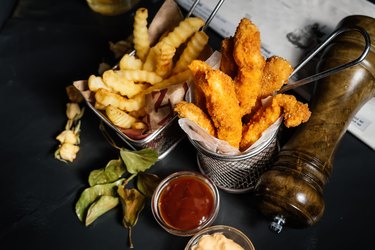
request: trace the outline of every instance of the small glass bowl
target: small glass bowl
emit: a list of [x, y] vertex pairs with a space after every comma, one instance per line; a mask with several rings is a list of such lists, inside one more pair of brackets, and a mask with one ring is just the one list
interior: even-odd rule
[[[216, 218], [219, 210], [220, 201], [219, 192], [217, 188], [213, 183], [213, 182], [201, 174], [197, 172], [185, 171], [179, 171], [168, 176], [158, 185], [153, 195], [151, 203], [152, 211], [154, 217], [160, 226], [170, 233], [174, 235], [181, 236], [191, 236], [195, 234], [204, 228], [211, 225]], [[182, 180], [182, 178], [192, 178], [196, 180], [201, 184], [205, 185], [209, 191], [212, 195], [212, 206], [211, 210], [207, 216], [201, 224], [194, 228], [184, 229], [179, 228], [168, 223], [163, 217], [161, 209], [161, 198], [163, 194], [163, 191], [167, 190], [171, 183], [175, 183], [178, 179]], [[185, 201], [191, 204], [192, 204], [192, 201]], [[190, 215], [190, 210], [185, 208], [185, 211], [189, 211]]]
[[192, 237], [187, 244], [185, 248], [185, 250], [191, 250], [193, 246], [195, 246], [198, 242], [201, 237], [205, 235], [212, 235], [216, 233], [221, 233], [227, 238], [232, 240], [239, 245], [245, 250], [255, 250], [255, 247], [247, 236], [239, 230], [235, 228], [229, 226], [223, 225], [216, 225], [204, 229], [199, 232]]

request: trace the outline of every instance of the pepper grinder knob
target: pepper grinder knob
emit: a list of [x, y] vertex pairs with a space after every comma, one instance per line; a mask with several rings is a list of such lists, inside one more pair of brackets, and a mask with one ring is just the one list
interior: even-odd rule
[[285, 218], [281, 215], [276, 215], [273, 220], [270, 224], [270, 230], [276, 233], [280, 233], [282, 231], [283, 227], [283, 226], [285, 223]]

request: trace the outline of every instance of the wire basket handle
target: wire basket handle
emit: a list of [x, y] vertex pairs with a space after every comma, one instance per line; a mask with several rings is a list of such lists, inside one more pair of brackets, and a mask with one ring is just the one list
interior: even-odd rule
[[349, 62], [332, 68], [294, 82], [291, 82], [284, 86], [278, 91], [275, 93], [282, 93], [289, 90], [293, 89], [311, 82], [313, 82], [339, 72], [343, 70], [356, 65], [363, 61], [369, 52], [371, 47], [371, 40], [369, 35], [366, 30], [357, 26], [347, 28], [341, 28], [336, 30], [323, 42], [307, 56], [302, 61], [299, 65], [295, 68], [290, 77], [294, 75], [297, 72], [319, 52], [331, 42], [334, 38], [343, 33], [352, 31], [359, 32], [363, 37], [365, 41], [365, 47], [363, 51], [360, 56], [356, 59]]
[[[208, 27], [210, 23], [215, 16], [218, 11], [225, 0], [219, 0], [217, 4], [206, 21], [204, 26], [202, 27], [202, 31], [205, 31]], [[193, 4], [189, 10], [188, 15], [187, 13], [186, 17], [190, 17], [192, 14], [194, 10], [198, 4], [200, 0], [195, 0]]]

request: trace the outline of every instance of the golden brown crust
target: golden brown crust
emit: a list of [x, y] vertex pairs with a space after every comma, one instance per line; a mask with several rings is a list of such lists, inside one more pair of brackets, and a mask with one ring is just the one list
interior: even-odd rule
[[264, 98], [273, 94], [274, 92], [279, 90], [282, 86], [288, 82], [288, 79], [293, 70], [293, 68], [288, 61], [280, 57], [276, 56], [271, 56], [273, 57], [268, 58], [265, 65], [263, 73], [262, 81], [261, 86], [262, 84], [261, 98]]
[[275, 98], [278, 104], [283, 110], [284, 123], [286, 127], [295, 127], [301, 124], [302, 123], [307, 122], [311, 115], [311, 111], [309, 109], [307, 104], [304, 104], [298, 101], [297, 101], [296, 97], [292, 95], [283, 94], [279, 94], [274, 97]]
[[307, 105], [300, 102], [293, 96], [284, 94], [278, 94], [272, 98], [271, 104], [261, 108], [252, 116], [250, 120], [247, 124], [243, 126], [243, 130], [242, 139], [240, 145], [240, 150], [245, 150], [258, 140], [261, 136], [264, 131], [271, 125], [282, 115], [284, 119], [284, 123], [286, 127], [296, 127], [302, 123], [307, 122], [311, 115], [311, 113]]
[[234, 60], [233, 54], [234, 44], [234, 39], [233, 37], [229, 37], [222, 40], [221, 47], [221, 56], [222, 54], [220, 65], [220, 70], [227, 74], [228, 75], [233, 78], [236, 76], [238, 67], [237, 66]]
[[257, 27], [250, 20], [243, 18], [237, 28], [234, 37], [234, 48], [233, 53], [234, 59], [239, 69], [238, 74], [235, 80], [237, 97], [239, 101], [241, 109], [241, 115], [243, 116], [252, 112], [261, 93], [261, 82], [263, 73], [263, 69], [265, 65], [265, 58], [261, 55], [260, 44], [260, 33]]
[[195, 104], [183, 101], [182, 101], [176, 104], [174, 110], [179, 114], [177, 115], [181, 118], [187, 118], [194, 122], [201, 127], [207, 131], [210, 135], [214, 136], [216, 135], [214, 126], [213, 125], [211, 120], [206, 113], [205, 113], [198, 107]]
[[217, 137], [222, 140], [226, 141], [231, 145], [238, 149], [242, 134], [242, 124], [239, 104], [236, 96], [234, 84], [232, 80], [229, 76], [218, 70], [213, 70], [204, 62], [196, 62], [190, 66], [194, 69], [195, 83], [204, 93], [206, 101], [206, 107], [216, 129]]

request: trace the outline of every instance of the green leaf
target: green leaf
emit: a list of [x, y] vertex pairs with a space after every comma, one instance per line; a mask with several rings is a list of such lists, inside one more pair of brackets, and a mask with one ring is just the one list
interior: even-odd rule
[[91, 171], [88, 180], [90, 186], [95, 186], [93, 185], [101, 184], [110, 183], [119, 179], [122, 175], [126, 173], [126, 169], [122, 160], [120, 159], [116, 159], [108, 162], [105, 168], [103, 168]]
[[116, 191], [115, 187], [116, 187], [122, 183], [125, 179], [122, 178], [112, 183], [96, 185], [85, 189], [81, 194], [79, 199], [76, 204], [75, 209], [76, 214], [78, 217], [80, 221], [84, 221], [84, 218], [90, 205], [94, 202], [101, 196], [106, 195], [110, 196], [114, 196], [116, 195]]
[[160, 182], [162, 180], [158, 176], [154, 174], [144, 173], [140, 173], [137, 178], [137, 187], [139, 191], [147, 197], [152, 197], [153, 194], [156, 188]]
[[119, 199], [120, 198], [111, 196], [105, 195], [101, 196], [100, 196], [98, 200], [91, 204], [89, 208], [88, 209], [85, 221], [85, 225], [88, 226], [94, 222], [97, 218], [110, 210], [115, 207], [119, 204]]
[[125, 164], [126, 166], [127, 171], [132, 174], [136, 174], [140, 172], [143, 172], [150, 168], [157, 161], [158, 157], [158, 153], [153, 149], [148, 148], [137, 151], [130, 151], [124, 148], [123, 147], [120, 151], [120, 156]]
[[134, 188], [130, 189], [124, 189], [126, 188], [122, 185], [118, 187], [118, 192], [123, 209], [123, 224], [129, 231], [129, 240], [130, 248], [133, 248], [132, 238], [131, 233], [132, 233], [132, 229], [135, 225], [137, 222], [140, 213], [144, 207], [146, 199], [144, 195]]

